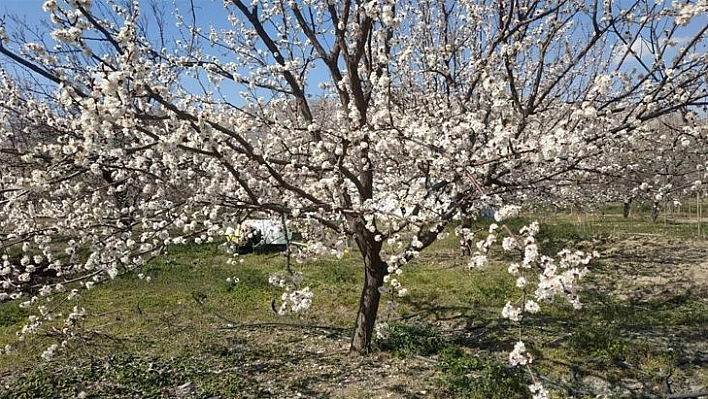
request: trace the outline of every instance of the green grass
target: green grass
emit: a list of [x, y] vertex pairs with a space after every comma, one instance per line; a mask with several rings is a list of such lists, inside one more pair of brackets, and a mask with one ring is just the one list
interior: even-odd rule
[[444, 337], [434, 328], [426, 324], [409, 324], [398, 322], [389, 325], [387, 329], [387, 336], [376, 343], [380, 349], [390, 351], [397, 356], [404, 357], [417, 356], [415, 355], [428, 356], [438, 354], [442, 349], [448, 345]]
[[[313, 340], [334, 347], [345, 347], [356, 310], [363, 277], [357, 253], [350, 253], [342, 259], [326, 258], [293, 267], [305, 274], [305, 282], [315, 293], [313, 307], [302, 315], [279, 317], [271, 311], [271, 300], [278, 300], [282, 291], [268, 284], [268, 275], [284, 272], [285, 259], [277, 254], [251, 254], [242, 257], [243, 263], [228, 265], [228, 257], [215, 244], [175, 247], [140, 270], [151, 277], [150, 283], [132, 273], [83, 293], [79, 304], [91, 314], [64, 351], [49, 363], [38, 358], [46, 346], [61, 339], [49, 329], [17, 346], [15, 334], [30, 313], [13, 303], [0, 304], [0, 347], [11, 342], [19, 351], [2, 357], [0, 372], [0, 397], [74, 397], [83, 391], [91, 397], [174, 397], [179, 386], [194, 397], [256, 397], [284, 395], [295, 391], [327, 396], [346, 389], [335, 384], [325, 391], [319, 386], [329, 380], [346, 381], [344, 370], [351, 362], [344, 350], [320, 350], [310, 346]], [[583, 296], [587, 307], [577, 312], [561, 301], [525, 321], [523, 337], [536, 359], [534, 368], [549, 381], [555, 397], [593, 396], [586, 379], [600, 374], [613, 387], [630, 386], [637, 381], [644, 385], [643, 390], [628, 390], [637, 395], [664, 395], [662, 385], [669, 375], [675, 380], [689, 376], [708, 385], [705, 364], [693, 354], [708, 331], [708, 305], [698, 294], [672, 293], [646, 298], [619, 297], [614, 292], [627, 284], [622, 270], [635, 269], [640, 276], [650, 247], [638, 247], [642, 253], [596, 263]], [[506, 365], [506, 355], [520, 335], [517, 326], [500, 318], [502, 305], [519, 296], [500, 254], [495, 252], [498, 262], [479, 270], [469, 271], [457, 254], [457, 239], [452, 234], [445, 240], [435, 244], [407, 267], [400, 280], [411, 294], [400, 300], [400, 319], [392, 322], [388, 338], [378, 344], [381, 363], [416, 361], [420, 356], [430, 359], [401, 386], [425, 384], [440, 397], [507, 398], [527, 396], [528, 374]], [[698, 225], [681, 221], [655, 223], [636, 217], [625, 219], [615, 211], [583, 216], [564, 214], [544, 218], [538, 240], [549, 255], [568, 245], [589, 249], [616, 241], [644, 235], [694, 239]], [[508, 222], [514, 232], [538, 215], [528, 215]], [[486, 230], [491, 220], [478, 220], [473, 228]], [[67, 310], [76, 303], [57, 301], [55, 305]], [[366, 396], [358, 387], [344, 396]], [[239, 277], [239, 284], [227, 283], [229, 277]], [[284, 372], [294, 376], [277, 383]]]
[[513, 368], [497, 360], [470, 355], [457, 346], [451, 346], [442, 351], [436, 365], [441, 373], [439, 384], [456, 396], [470, 398], [524, 398], [528, 396], [528, 391], [524, 383], [525, 377], [519, 369]]
[[621, 207], [606, 207], [591, 213], [568, 212], [564, 213], [544, 213], [533, 215], [554, 234], [561, 237], [583, 237], [588, 238], [594, 236], [616, 234], [622, 235], [643, 234], [701, 239], [708, 235], [708, 219], [703, 220], [699, 225], [694, 208], [689, 210], [689, 205], [684, 205], [685, 210], [680, 209], [674, 212], [661, 212], [656, 222], [651, 222], [649, 209], [638, 208], [629, 218], [623, 218]]

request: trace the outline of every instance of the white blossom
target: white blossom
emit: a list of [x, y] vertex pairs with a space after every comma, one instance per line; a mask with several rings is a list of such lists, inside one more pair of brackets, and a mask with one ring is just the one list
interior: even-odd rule
[[534, 384], [529, 385], [529, 389], [533, 396], [531, 397], [534, 399], [548, 399], [549, 397], [549, 393], [539, 382], [535, 382]]
[[528, 364], [532, 362], [532, 357], [526, 353], [525, 344], [521, 341], [516, 342], [513, 350], [509, 354], [509, 363], [513, 366], [524, 365]]
[[57, 351], [59, 347], [60, 346], [56, 344], [52, 344], [43, 352], [41, 356], [45, 361], [49, 361], [50, 360], [55, 356]]
[[511, 302], [507, 302], [502, 311], [502, 316], [512, 321], [520, 321], [522, 316], [521, 315], [521, 309], [512, 305]]

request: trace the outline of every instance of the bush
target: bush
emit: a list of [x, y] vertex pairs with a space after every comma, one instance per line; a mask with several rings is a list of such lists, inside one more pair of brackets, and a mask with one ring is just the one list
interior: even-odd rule
[[431, 326], [422, 324], [391, 323], [387, 329], [387, 336], [378, 344], [381, 349], [393, 352], [395, 356], [405, 357], [416, 356], [414, 355], [428, 356], [436, 354], [447, 344], [445, 339]]
[[467, 354], [460, 348], [451, 346], [442, 351], [436, 366], [441, 372], [440, 382], [442, 386], [456, 396], [474, 398], [525, 398], [528, 394], [528, 389], [525, 384], [523, 371], [493, 360], [489, 360]]

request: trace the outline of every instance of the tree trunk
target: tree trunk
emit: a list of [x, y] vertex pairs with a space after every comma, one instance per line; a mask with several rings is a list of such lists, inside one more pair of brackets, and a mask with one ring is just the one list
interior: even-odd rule
[[[473, 245], [474, 245], [473, 241], [462, 238], [460, 240], [460, 255], [463, 257], [467, 257], [471, 256], [472, 252]], [[461, 228], [472, 228], [472, 219], [466, 215], [461, 217]]]
[[626, 200], [623, 204], [623, 216], [624, 218], [628, 218], [630, 216], [631, 210], [631, 204], [632, 200], [630, 199], [628, 200]]
[[[135, 199], [129, 196], [127, 192], [124, 189], [123, 191], [114, 193], [114, 198], [116, 205], [119, 210], [125, 209], [129, 209], [130, 206], [134, 204]], [[120, 218], [120, 221], [124, 227], [123, 228], [124, 231], [132, 231], [133, 225], [135, 222], [135, 218], [131, 215], [125, 215]], [[119, 184], [113, 178], [110, 171], [106, 169], [102, 169], [102, 176], [105, 181], [116, 189]]]
[[379, 289], [383, 284], [384, 277], [387, 273], [387, 265], [381, 258], [379, 252], [381, 248], [381, 243], [377, 242], [373, 239], [373, 235], [367, 232], [361, 237], [356, 240], [362, 255], [364, 263], [365, 280], [361, 295], [352, 339], [350, 348], [350, 352], [355, 352], [361, 354], [365, 354], [369, 352], [381, 296]]
[[654, 201], [652, 204], [651, 211], [651, 221], [655, 223], [659, 215], [660, 209], [660, 205], [658, 201]]

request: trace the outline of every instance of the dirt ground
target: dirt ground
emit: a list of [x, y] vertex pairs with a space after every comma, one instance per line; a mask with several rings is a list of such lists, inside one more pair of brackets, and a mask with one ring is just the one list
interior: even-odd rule
[[[234, 378], [239, 389], [238, 397], [313, 398], [448, 398], [454, 395], [440, 383], [441, 372], [436, 363], [436, 356], [395, 357], [389, 352], [378, 352], [366, 357], [348, 354], [349, 340], [347, 331], [328, 328], [306, 328], [283, 325], [253, 325], [224, 330], [201, 355], [181, 360], [190, 366], [198, 365], [198, 374], [181, 374], [161, 396], [180, 398], [203, 397], [200, 382], [209, 373], [208, 381]], [[589, 288], [623, 306], [627, 312], [660, 305], [663, 301], [679, 303], [675, 309], [695, 311], [687, 320], [700, 319], [708, 309], [708, 242], [649, 235], [617, 235], [597, 239], [587, 244], [601, 251], [600, 266], [593, 269], [594, 278]], [[616, 328], [632, 340], [660, 348], [679, 348], [671, 372], [664, 377], [646, 377], [650, 382], [643, 381], [641, 372], [630, 368], [639, 366], [620, 361], [616, 364], [593, 364], [587, 360], [592, 354], [580, 352], [578, 362], [594, 372], [580, 377], [574, 382], [562, 376], [556, 379], [565, 385], [575, 384], [577, 397], [647, 397], [646, 392], [694, 393], [708, 390], [708, 327], [668, 324], [656, 328], [652, 326]], [[500, 339], [509, 344], [509, 332], [494, 336], [493, 328], [482, 325], [470, 339]], [[498, 345], [488, 345], [486, 355], [503, 360], [506, 354]], [[469, 331], [451, 331], [451, 325], [439, 325], [446, 337], [456, 334], [470, 335]], [[614, 381], [608, 376], [609, 368], [624, 374]], [[691, 305], [687, 307], [677, 300], [688, 298]], [[108, 361], [95, 367], [114, 367]], [[87, 391], [101, 391], [87, 384]], [[8, 383], [8, 379], [0, 378], [0, 384]], [[669, 388], [662, 388], [661, 383], [671, 384]], [[118, 368], [128, 366], [115, 363]], [[0, 399], [4, 395], [0, 385]], [[151, 359], [146, 359], [152, 369]]]
[[643, 236], [613, 237], [609, 246], [602, 254], [604, 260], [614, 263], [617, 275], [622, 277], [621, 283], [615, 285], [614, 293], [622, 299], [648, 300], [663, 296], [690, 295], [708, 299], [708, 242], [700, 240], [690, 240], [670, 238], [663, 236], [641, 235]]
[[[267, 356], [243, 365], [244, 371], [271, 395], [293, 397], [386, 398], [446, 398], [450, 393], [440, 388], [434, 359], [419, 356], [405, 359], [396, 358], [384, 352], [367, 357], [347, 356], [348, 338], [343, 335], [333, 336], [324, 331], [314, 331], [303, 336], [299, 331], [276, 330], [264, 342], [262, 329], [244, 333], [259, 336], [255, 341], [295, 351], [280, 358]], [[708, 242], [679, 239], [662, 236], [643, 235], [627, 236], [609, 236], [591, 244], [601, 250], [603, 267], [593, 271], [596, 275], [594, 288], [620, 301], [628, 301], [639, 306], [647, 302], [686, 296], [700, 299], [708, 310]], [[683, 368], [682, 363], [708, 365], [708, 337], [696, 339], [696, 331], [685, 334], [679, 331], [649, 331], [636, 339], [650, 342], [659, 341], [660, 345], [681, 347], [688, 359], [678, 359], [678, 368], [669, 381], [676, 392], [699, 392], [708, 389], [705, 382], [708, 375]], [[646, 383], [629, 377], [622, 381], [623, 388], [613, 387], [599, 370], [598, 376], [584, 377], [582, 384], [584, 391], [598, 397], [620, 397], [631, 396], [647, 389]], [[280, 370], [276, 379], [268, 370]]]

